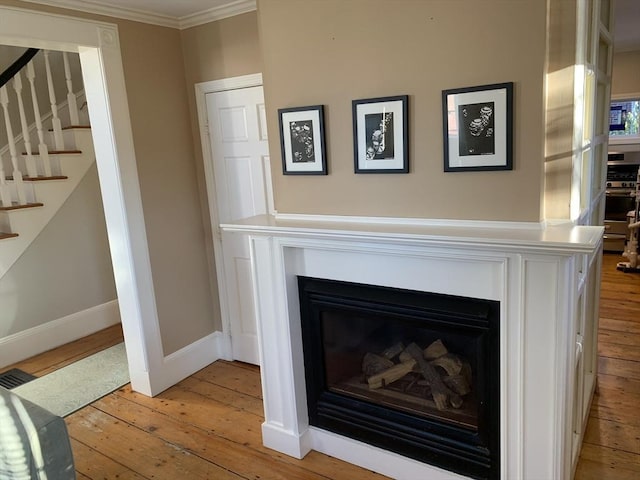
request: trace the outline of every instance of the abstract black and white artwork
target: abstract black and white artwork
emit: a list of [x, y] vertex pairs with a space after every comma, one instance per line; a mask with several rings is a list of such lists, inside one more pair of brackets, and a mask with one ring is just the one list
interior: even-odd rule
[[354, 160], [356, 173], [408, 173], [408, 95], [401, 96], [356, 100], [352, 101], [354, 137]]
[[494, 120], [493, 113], [495, 106], [494, 102], [487, 103], [460, 105], [458, 108], [458, 118], [461, 119], [461, 125], [459, 139], [459, 150], [461, 156], [474, 155], [482, 155], [495, 154]]
[[302, 175], [326, 175], [327, 171], [324, 138], [324, 132], [323, 105], [314, 106], [279, 109], [279, 116], [281, 147], [282, 151], [283, 171], [285, 175], [295, 174]]
[[513, 110], [512, 111], [513, 83], [498, 84], [443, 91], [444, 167], [445, 171], [494, 170], [509, 170], [513, 169], [512, 138]]

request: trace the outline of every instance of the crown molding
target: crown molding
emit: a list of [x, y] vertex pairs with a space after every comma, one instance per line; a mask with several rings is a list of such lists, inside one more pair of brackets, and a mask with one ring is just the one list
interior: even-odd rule
[[256, 10], [256, 0], [236, 0], [227, 4], [182, 17], [176, 17], [125, 7], [113, 6], [90, 0], [24, 0], [26, 2], [79, 11], [140, 22], [150, 24], [178, 29], [184, 29]]
[[181, 30], [223, 19], [257, 10], [256, 0], [237, 0], [232, 2], [197, 13], [179, 18], [179, 27]]

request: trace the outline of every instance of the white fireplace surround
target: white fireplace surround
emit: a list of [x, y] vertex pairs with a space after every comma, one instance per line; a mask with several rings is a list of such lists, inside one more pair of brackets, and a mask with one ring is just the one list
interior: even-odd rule
[[468, 222], [458, 227], [454, 223], [396, 219], [353, 219], [306, 216], [278, 217], [263, 215], [221, 226], [226, 233], [251, 235], [252, 257], [265, 416], [262, 429], [264, 445], [300, 459], [312, 449], [397, 479], [453, 480], [465, 477], [308, 425], [297, 281], [298, 275], [500, 301], [500, 470], [502, 479], [569, 479], [572, 475], [595, 378], [593, 368], [576, 383], [576, 365], [581, 363], [585, 333], [583, 290], [590, 272], [599, 270], [598, 256], [603, 231], [601, 227], [579, 227], [569, 224], [550, 226], [531, 224]]

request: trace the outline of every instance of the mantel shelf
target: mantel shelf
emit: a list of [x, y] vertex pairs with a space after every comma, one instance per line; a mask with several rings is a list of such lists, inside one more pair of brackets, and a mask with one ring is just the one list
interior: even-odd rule
[[481, 247], [485, 249], [499, 249], [503, 251], [543, 251], [550, 254], [569, 254], [594, 252], [601, 241], [604, 231], [604, 227], [578, 226], [568, 223], [553, 225], [545, 225], [533, 223], [466, 221], [407, 219], [344, 217], [334, 217], [307, 215], [284, 216], [261, 215], [221, 224], [222, 231], [284, 237], [300, 237], [411, 245], [440, 245], [444, 244], [468, 248]]

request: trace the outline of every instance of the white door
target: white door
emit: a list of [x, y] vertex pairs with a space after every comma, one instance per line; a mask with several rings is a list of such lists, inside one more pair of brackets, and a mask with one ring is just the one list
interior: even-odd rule
[[[218, 222], [222, 223], [271, 212], [272, 196], [265, 112], [262, 86], [207, 93], [206, 102], [216, 194]], [[252, 277], [248, 236], [241, 234], [224, 232], [221, 237], [224, 277], [219, 279], [223, 318], [231, 334], [232, 352], [234, 359], [259, 365], [259, 360]], [[218, 225], [213, 225], [214, 230], [218, 229]]]

